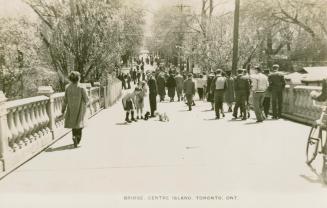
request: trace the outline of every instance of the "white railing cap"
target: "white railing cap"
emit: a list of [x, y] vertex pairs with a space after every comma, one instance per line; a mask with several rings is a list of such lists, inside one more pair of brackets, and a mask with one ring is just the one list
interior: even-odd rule
[[53, 98], [55, 98], [64, 97], [65, 95], [65, 93], [63, 92], [59, 92], [61, 93], [57, 93], [53, 94]]
[[6, 103], [7, 108], [13, 108], [26, 105], [33, 103], [39, 102], [47, 100], [48, 100], [50, 99], [46, 96], [42, 96], [44, 95], [40, 96], [39, 96], [27, 98], [17, 100], [9, 101]]

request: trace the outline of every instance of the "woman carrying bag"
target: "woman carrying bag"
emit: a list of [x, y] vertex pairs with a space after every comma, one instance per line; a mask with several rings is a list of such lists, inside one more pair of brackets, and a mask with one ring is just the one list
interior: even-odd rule
[[65, 114], [65, 122], [64, 127], [72, 129], [74, 147], [76, 148], [79, 144], [81, 140], [82, 136], [82, 129], [85, 127], [87, 118], [87, 107], [89, 100], [86, 89], [79, 85], [80, 73], [76, 71], [72, 71], [69, 76], [69, 80], [72, 82], [66, 87], [65, 93], [64, 100], [62, 108], [62, 113]]

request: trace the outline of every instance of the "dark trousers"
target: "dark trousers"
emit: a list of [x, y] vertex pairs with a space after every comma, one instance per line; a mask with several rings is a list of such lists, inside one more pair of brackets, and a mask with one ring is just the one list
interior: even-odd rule
[[202, 100], [203, 100], [204, 90], [203, 88], [197, 88], [198, 93], [199, 95], [199, 99]]
[[237, 117], [237, 112], [239, 107], [241, 111], [241, 113], [243, 116], [243, 118], [246, 118], [246, 109], [245, 105], [247, 100], [247, 96], [246, 93], [238, 93], [240, 94], [236, 95], [236, 102], [234, 107], [234, 111], [233, 113], [234, 117]]
[[268, 116], [270, 107], [270, 97], [265, 97], [263, 103], [264, 112], [266, 117]]
[[77, 144], [79, 144], [81, 140], [82, 134], [82, 128], [78, 128], [76, 129], [72, 129], [72, 133], [73, 137], [76, 137]]
[[283, 95], [283, 91], [281, 90], [274, 90], [273, 88], [272, 93], [272, 103], [273, 117], [281, 117], [282, 113], [282, 109]]
[[154, 113], [157, 109], [157, 103], [156, 99], [157, 95], [155, 94], [150, 94], [149, 96], [150, 106], [151, 116], [154, 116]]
[[189, 110], [192, 110], [192, 105], [194, 101], [193, 100], [193, 95], [191, 94], [185, 94], [185, 96], [187, 100], [187, 104], [189, 108]]
[[220, 110], [223, 114], [223, 104], [224, 94], [224, 90], [215, 90], [214, 94], [215, 110], [216, 116], [219, 117], [220, 115]]

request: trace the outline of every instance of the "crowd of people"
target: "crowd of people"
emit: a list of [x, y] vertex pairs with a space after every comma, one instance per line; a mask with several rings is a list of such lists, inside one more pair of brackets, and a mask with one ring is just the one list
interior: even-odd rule
[[[160, 103], [164, 101], [167, 94], [170, 102], [174, 102], [177, 96], [177, 102], [184, 101], [187, 105], [189, 111], [193, 111], [191, 107], [195, 105], [194, 98], [197, 93], [199, 100], [207, 100], [211, 105], [211, 110], [214, 110], [216, 119], [220, 119], [221, 117], [225, 117], [225, 113], [231, 113], [235, 119], [240, 118], [246, 121], [250, 116], [250, 107], [252, 107], [255, 113], [257, 122], [262, 122], [268, 118], [269, 114], [270, 106], [272, 106], [272, 119], [280, 119], [282, 115], [282, 108], [283, 90], [286, 84], [283, 74], [279, 70], [279, 65], [275, 64], [271, 70], [264, 70], [258, 66], [254, 67], [250, 75], [250, 69], [238, 69], [236, 75], [232, 75], [230, 71], [224, 71], [220, 69], [214, 70], [214, 72], [197, 74], [181, 72], [174, 70], [165, 71], [159, 68], [155, 71], [144, 73], [144, 69], [139, 71], [145, 75], [133, 80], [137, 87], [131, 92], [126, 94], [123, 98], [123, 106], [126, 112], [126, 116], [125, 121], [130, 122], [145, 118], [143, 117], [144, 99], [149, 93], [150, 117], [155, 117], [155, 112], [157, 109], [157, 96]], [[134, 117], [134, 110], [137, 110], [137, 118]], [[225, 102], [228, 108], [225, 112], [224, 103]], [[132, 69], [130, 74], [135, 73]]]
[[[262, 122], [268, 118], [270, 105], [272, 105], [272, 118], [275, 119], [281, 118], [282, 114], [283, 92], [286, 83], [283, 74], [279, 72], [279, 65], [273, 65], [272, 70], [263, 70], [258, 66], [253, 68], [254, 73], [250, 74], [249, 70], [241, 69], [237, 70], [237, 75], [233, 76], [229, 71], [225, 71], [218, 69], [211, 73], [204, 73], [195, 75], [191, 73], [181, 73], [177, 71], [171, 70], [167, 73], [163, 70], [157, 70], [147, 73], [142, 76], [136, 76], [135, 83], [135, 89], [130, 92], [126, 93], [122, 99], [122, 103], [126, 113], [125, 122], [135, 122], [139, 119], [146, 119], [155, 117], [157, 109], [157, 96], [161, 102], [165, 100], [166, 92], [166, 87], [168, 92], [169, 101], [174, 102], [177, 94], [177, 102], [184, 101], [187, 105], [189, 111], [193, 111], [191, 107], [195, 105], [194, 98], [197, 92], [200, 101], [206, 99], [211, 105], [211, 110], [215, 111], [216, 120], [225, 117], [225, 113], [230, 112], [235, 119], [240, 118], [243, 120], [249, 119], [250, 101], [250, 96], [252, 93], [252, 106], [256, 116], [257, 122]], [[72, 128], [74, 148], [80, 144], [82, 137], [82, 131], [85, 125], [87, 118], [87, 106], [89, 99], [86, 90], [79, 84], [80, 76], [79, 72], [72, 71], [69, 76], [71, 83], [66, 87], [64, 100], [62, 108], [62, 113], [65, 117], [65, 128]], [[149, 97], [150, 112], [145, 113], [144, 108], [145, 96]], [[316, 96], [317, 100], [321, 99], [325, 99], [327, 93], [323, 93], [324, 97], [320, 97]], [[225, 112], [223, 103], [226, 103], [228, 110]], [[324, 85], [323, 91], [326, 92], [327, 85]], [[130, 73], [135, 73], [132, 69]], [[143, 72], [145, 70], [139, 69]]]

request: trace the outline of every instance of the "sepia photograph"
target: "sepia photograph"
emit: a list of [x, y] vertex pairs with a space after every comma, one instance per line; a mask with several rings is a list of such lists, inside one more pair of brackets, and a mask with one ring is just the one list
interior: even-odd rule
[[0, 208], [244, 208], [327, 208], [327, 0], [0, 0]]

